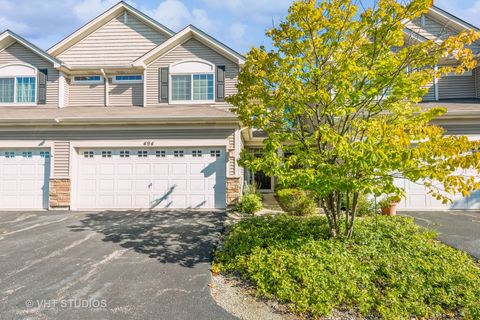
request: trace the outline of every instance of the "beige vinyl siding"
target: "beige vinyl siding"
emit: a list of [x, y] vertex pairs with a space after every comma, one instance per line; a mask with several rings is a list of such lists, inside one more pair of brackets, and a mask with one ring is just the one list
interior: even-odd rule
[[46, 88], [46, 105], [42, 105], [40, 106], [58, 107], [58, 96], [59, 76], [59, 72], [53, 68], [53, 64], [17, 42], [16, 42], [2, 51], [0, 51], [0, 66], [15, 63], [24, 63], [32, 65], [37, 68], [42, 69], [48, 69], [48, 74]]
[[422, 25], [422, 18], [417, 18], [407, 23], [406, 22], [406, 27], [426, 38], [431, 40], [438, 39], [444, 39], [451, 35], [459, 33], [452, 28], [445, 24], [440, 23], [431, 17], [427, 15], [424, 18], [424, 25]]
[[68, 106], [105, 106], [105, 85], [103, 84], [88, 85], [84, 84], [75, 84], [71, 83], [69, 86], [69, 102]]
[[475, 78], [474, 74], [471, 76], [446, 76], [438, 79], [438, 83], [439, 99], [444, 99], [467, 98], [476, 98], [475, 85]]
[[[192, 59], [201, 59], [212, 63], [216, 65], [223, 65], [226, 67], [225, 74], [225, 95], [228, 96], [236, 93], [236, 86], [238, 79], [239, 66], [226, 58], [212, 49], [193, 38], [191, 38], [168, 53], [153, 62], [148, 66], [146, 71], [147, 75], [147, 106], [162, 104], [159, 101], [159, 68], [168, 66], [176, 62]], [[223, 102], [221, 103], [216, 103], [216, 105], [223, 106], [227, 106], [229, 105]]]
[[70, 170], [69, 171], [70, 161], [70, 141], [55, 141], [53, 144], [53, 177], [58, 178], [68, 178]]
[[115, 84], [109, 83], [109, 106], [143, 106], [143, 83], [121, 84]]
[[[424, 25], [422, 25], [422, 19], [418, 18], [406, 23], [405, 26], [411, 30], [419, 34], [429, 40], [444, 40], [452, 35], [457, 35], [459, 32], [455, 30], [451, 24], [439, 22], [435, 18], [425, 15], [424, 20]], [[474, 52], [478, 52], [480, 49], [480, 44], [478, 41], [469, 46]]]
[[124, 14], [122, 13], [86, 37], [58, 56], [64, 62], [73, 66], [104, 66], [123, 65], [128, 64], [152, 49], [159, 44], [166, 40], [166, 36], [150, 27], [131, 15], [127, 13], [127, 23], [124, 23]]

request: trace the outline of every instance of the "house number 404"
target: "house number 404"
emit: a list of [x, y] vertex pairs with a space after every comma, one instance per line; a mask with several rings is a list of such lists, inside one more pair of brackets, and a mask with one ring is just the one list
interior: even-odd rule
[[152, 141], [146, 141], [142, 144], [145, 146], [153, 146], [154, 144], [154, 142]]

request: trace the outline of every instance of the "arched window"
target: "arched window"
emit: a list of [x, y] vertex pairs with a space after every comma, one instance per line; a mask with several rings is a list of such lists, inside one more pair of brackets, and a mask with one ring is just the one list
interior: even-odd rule
[[169, 67], [171, 88], [170, 97], [170, 101], [173, 103], [192, 103], [213, 102], [214, 100], [215, 67], [212, 63], [202, 60], [189, 60], [176, 63]]
[[31, 65], [23, 64], [9, 64], [11, 65], [0, 66], [0, 104], [10, 104], [14, 103], [19, 104], [35, 104], [36, 100], [37, 90], [36, 82], [37, 76], [37, 69]]

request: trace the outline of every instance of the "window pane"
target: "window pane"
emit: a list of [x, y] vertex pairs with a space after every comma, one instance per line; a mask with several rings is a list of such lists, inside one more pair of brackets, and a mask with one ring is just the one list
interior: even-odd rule
[[178, 101], [191, 100], [191, 76], [189, 75], [172, 75], [172, 100], [174, 101]]
[[14, 78], [0, 78], [0, 103], [13, 103], [14, 101]]
[[18, 77], [17, 79], [16, 77], [17, 83], [17, 103], [34, 103], [35, 101], [35, 92], [36, 86], [35, 88], [36, 81], [35, 77]]
[[97, 82], [101, 80], [101, 77], [99, 76], [75, 76], [74, 79], [74, 81], [81, 82]]
[[117, 81], [141, 81], [142, 79], [142, 75], [122, 75], [120, 76], [116, 76], [115, 79]]
[[193, 77], [193, 100], [213, 100], [213, 74], [194, 74]]

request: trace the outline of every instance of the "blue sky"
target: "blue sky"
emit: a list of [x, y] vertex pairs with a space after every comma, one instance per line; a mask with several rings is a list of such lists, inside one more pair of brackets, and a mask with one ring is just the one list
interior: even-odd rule
[[[264, 34], [266, 29], [279, 22], [286, 13], [291, 0], [161, 0], [157, 1], [149, 0], [132, 0], [128, 2], [168, 27], [176, 31], [191, 23], [202, 29], [216, 38], [240, 52], [244, 53], [253, 45], [257, 46], [270, 43]], [[0, 30], [10, 29], [26, 38], [45, 50], [102, 12], [118, 2], [117, 0], [0, 0]], [[475, 25], [480, 26], [480, 0], [436, 0], [434, 4]]]

